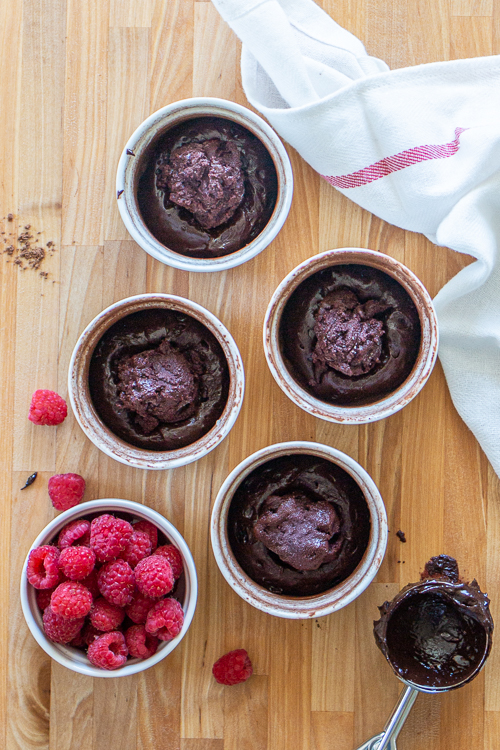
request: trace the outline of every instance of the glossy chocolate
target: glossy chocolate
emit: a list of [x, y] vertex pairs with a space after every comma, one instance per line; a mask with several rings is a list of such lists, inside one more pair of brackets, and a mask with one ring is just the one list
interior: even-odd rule
[[[195, 442], [210, 430], [224, 411], [229, 391], [229, 372], [227, 362], [221, 347], [215, 337], [204, 325], [185, 313], [166, 309], [149, 309], [128, 315], [116, 323], [103, 335], [92, 356], [89, 371], [89, 385], [92, 401], [102, 421], [115, 434], [131, 445], [149, 450], [166, 451], [178, 449]], [[196, 387], [191, 393], [196, 394], [194, 403], [184, 405], [187, 418], [170, 422], [157, 421], [162, 412], [157, 403], [155, 413], [157, 424], [151, 429], [151, 418], [146, 422], [139, 406], [134, 406], [135, 410], [126, 408], [123, 404], [134, 405], [128, 390], [124, 390], [125, 377], [132, 363], [137, 363], [137, 355], [151, 351], [160, 352], [167, 346], [169, 352], [175, 351], [187, 363], [194, 375]], [[170, 408], [165, 411], [166, 418], [171, 419]], [[144, 357], [149, 367], [151, 357]]]
[[[337, 405], [361, 405], [375, 402], [397, 389], [409, 375], [417, 359], [421, 337], [420, 322], [418, 312], [411, 298], [401, 284], [382, 271], [365, 265], [345, 264], [328, 267], [314, 274], [301, 283], [288, 300], [282, 315], [279, 334], [280, 346], [286, 367], [297, 382], [312, 395], [324, 401]], [[337, 332], [340, 338], [333, 344], [332, 332]], [[341, 303], [343, 308], [335, 311]]]
[[[277, 173], [271, 157], [261, 141], [248, 130], [237, 123], [219, 117], [198, 117], [183, 122], [169, 130], [142, 158], [137, 197], [140, 211], [148, 228], [159, 241], [171, 250], [190, 257], [205, 258], [225, 256], [246, 246], [261, 232], [271, 217], [277, 199]], [[244, 184], [244, 195], [240, 203], [237, 188], [221, 183], [221, 202], [227, 201], [230, 210], [216, 210], [212, 202], [206, 204], [206, 196], [195, 195], [191, 190], [188, 198], [180, 183], [177, 154], [190, 145], [209, 143], [219, 142], [216, 151], [223, 154], [232, 150], [238, 152]], [[195, 208], [195, 213], [170, 200], [169, 181], [174, 191], [173, 197]], [[215, 215], [226, 219], [223, 223], [212, 227]], [[226, 154], [220, 160], [228, 162], [229, 158]], [[195, 216], [196, 211], [205, 227]], [[204, 205], [200, 208], [200, 196]]]
[[390, 602], [385, 602], [380, 608], [381, 618], [373, 624], [376, 643], [398, 676], [416, 686], [428, 689], [453, 689], [473, 679], [483, 664], [490, 650], [493, 622], [489, 609], [489, 599], [480, 589], [475, 580], [470, 583], [460, 582], [456, 560], [443, 555], [429, 560], [422, 575], [423, 581], [408, 585]]
[[[271, 460], [258, 467], [240, 484], [233, 497], [228, 514], [228, 539], [236, 559], [246, 573], [257, 583], [274, 593], [300, 597], [315, 595], [332, 588], [349, 576], [360, 562], [368, 545], [371, 524], [369, 511], [364, 495], [355, 481], [341, 468], [329, 460], [306, 454], [296, 454]], [[274, 512], [282, 515], [278, 525], [271, 525], [269, 516]], [[290, 524], [296, 524], [297, 531], [295, 541], [290, 535]], [[318, 525], [313, 529], [310, 522], [314, 519]], [[281, 512], [278, 498], [283, 500]]]

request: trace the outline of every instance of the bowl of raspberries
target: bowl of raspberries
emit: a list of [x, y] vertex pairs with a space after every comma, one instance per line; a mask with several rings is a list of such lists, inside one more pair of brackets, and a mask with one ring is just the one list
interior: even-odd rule
[[81, 504], [64, 512], [47, 525], [35, 541], [25, 560], [21, 581], [21, 604], [26, 621], [33, 636], [46, 653], [62, 665], [85, 675], [106, 677], [130, 675], [151, 667], [167, 656], [179, 643], [187, 631], [195, 611], [197, 596], [197, 579], [195, 565], [188, 546], [176, 528], [160, 514], [146, 506], [122, 499], [102, 499]]

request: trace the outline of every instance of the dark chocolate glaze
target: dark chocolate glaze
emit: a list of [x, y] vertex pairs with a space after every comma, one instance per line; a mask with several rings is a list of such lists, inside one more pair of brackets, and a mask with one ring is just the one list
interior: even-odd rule
[[[128, 315], [113, 325], [100, 340], [92, 356], [89, 371], [89, 384], [92, 401], [102, 421], [115, 434], [131, 445], [148, 450], [165, 451], [178, 449], [195, 442], [211, 429], [224, 410], [227, 401], [229, 386], [229, 372], [225, 356], [220, 345], [212, 333], [202, 324], [184, 313], [165, 309], [149, 309]], [[173, 349], [188, 357], [195, 355], [202, 371], [198, 377], [198, 391], [194, 413], [183, 421], [168, 424], [160, 423], [151, 433], [144, 433], [135, 413], [122, 406], [118, 384], [118, 365], [125, 358], [145, 351], [157, 348], [166, 338]]]
[[[328, 460], [310, 455], [294, 455], [274, 459], [260, 466], [244, 479], [236, 491], [231, 503], [228, 516], [228, 536], [230, 545], [238, 562], [246, 573], [256, 582], [272, 592], [297, 597], [312, 596], [332, 588], [349, 576], [360, 562], [368, 545], [371, 525], [369, 511], [364, 495], [355, 481], [341, 468]], [[254, 533], [254, 527], [262, 512], [266, 510], [268, 498], [275, 495], [290, 496], [291, 492], [305, 494], [312, 501], [327, 501], [333, 505], [339, 522], [335, 524], [335, 533], [329, 543], [338, 550], [335, 558], [321, 565], [315, 570], [297, 570], [282, 560], [257, 539]]]
[[[244, 127], [227, 119], [215, 117], [198, 117], [181, 123], [170, 130], [142, 157], [143, 165], [137, 194], [140, 211], [148, 228], [159, 241], [171, 250], [190, 257], [205, 258], [225, 256], [246, 246], [262, 231], [272, 215], [277, 197], [277, 173], [269, 153], [260, 140]], [[170, 152], [191, 143], [202, 143], [212, 139], [234, 143], [239, 151], [244, 177], [245, 192], [242, 202], [226, 222], [210, 229], [204, 228], [189, 210], [173, 203], [169, 198], [169, 193], [157, 187], [157, 174], [168, 161]]]
[[482, 593], [476, 581], [466, 583], [459, 580], [457, 562], [452, 558], [443, 555], [432, 559], [427, 563], [422, 582], [407, 585], [391, 602], [385, 602], [379, 609], [382, 617], [373, 624], [376, 643], [398, 676], [416, 686], [431, 689], [453, 689], [473, 679], [482, 666], [490, 651], [493, 622], [489, 609], [489, 600], [486, 594]]
[[[408, 293], [398, 282], [380, 270], [368, 266], [353, 264], [330, 266], [314, 274], [301, 283], [291, 296], [284, 309], [280, 325], [280, 346], [286, 365], [292, 376], [310, 394], [326, 402], [338, 405], [361, 405], [375, 402], [398, 388], [406, 379], [412, 370], [418, 354], [421, 338], [421, 330], [418, 312]], [[383, 312], [376, 313], [374, 317], [383, 322], [382, 349], [379, 360], [367, 373], [356, 376], [346, 375], [315, 360], [313, 356], [317, 341], [314, 329], [322, 301], [329, 295], [340, 290], [348, 290], [354, 293], [361, 304], [374, 300], [380, 303]]]

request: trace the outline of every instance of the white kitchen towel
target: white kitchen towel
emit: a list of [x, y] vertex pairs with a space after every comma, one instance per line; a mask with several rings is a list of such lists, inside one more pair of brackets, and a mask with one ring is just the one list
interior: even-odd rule
[[390, 71], [385, 63], [369, 56], [361, 42], [335, 22], [311, 0], [213, 0], [214, 5], [242, 41], [242, 79], [247, 98], [314, 169], [354, 202], [392, 224], [426, 235], [432, 242], [478, 258], [443, 287], [435, 299], [440, 331], [440, 357], [454, 403], [500, 476], [500, 172], [500, 56], [434, 63]]

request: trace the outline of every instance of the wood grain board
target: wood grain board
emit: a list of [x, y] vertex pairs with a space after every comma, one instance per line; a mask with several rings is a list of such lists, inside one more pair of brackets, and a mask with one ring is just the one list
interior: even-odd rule
[[[149, 113], [177, 99], [202, 95], [223, 97], [247, 105], [239, 75], [240, 44], [207, 0], [0, 0], [0, 218], [12, 211], [14, 222], [2, 221], [1, 231], [18, 233], [27, 223], [56, 245], [56, 252], [43, 263], [49, 278], [15, 266], [5, 254], [0, 258], [0, 355], [0, 488], [3, 508], [0, 517], [0, 748], [15, 750], [351, 750], [381, 728], [399, 692], [399, 684], [376, 648], [370, 629], [379, 604], [417, 576], [429, 556], [443, 552], [457, 557], [465, 577], [475, 577], [491, 596], [493, 614], [500, 620], [500, 484], [470, 432], [454, 411], [439, 363], [421, 394], [403, 411], [379, 423], [360, 427], [331, 425], [307, 415], [288, 400], [272, 380], [262, 351], [261, 330], [266, 305], [277, 284], [300, 261], [323, 250], [345, 246], [371, 247], [406, 262], [433, 294], [469, 260], [431, 244], [424, 237], [389, 226], [354, 205], [324, 182], [289, 148], [296, 182], [292, 210], [282, 232], [266, 251], [242, 267], [216, 274], [189, 274], [163, 265], [147, 256], [127, 235], [116, 208], [114, 185], [118, 157], [128, 136]], [[147, 504], [167, 516], [185, 536], [197, 564], [200, 587], [198, 607], [191, 629], [179, 648], [160, 665], [134, 677], [109, 680], [85, 678], [55, 664], [36, 644], [23, 621], [18, 594], [20, 570], [30, 543], [54, 514], [47, 493], [47, 479], [56, 472], [79, 472], [87, 481], [86, 499], [118, 496]], [[47, 387], [67, 396], [66, 375], [72, 348], [85, 325], [111, 302], [145, 290], [185, 295], [215, 313], [233, 333], [243, 357], [248, 385], [242, 412], [228, 439], [204, 460], [169, 472], [145, 472], [120, 465], [99, 452], [84, 437], [71, 414], [58, 429], [34, 427], [26, 418], [33, 390]], [[209, 514], [217, 491], [230, 470], [250, 453], [278, 440], [306, 439], [329, 443], [360, 461], [377, 483], [387, 506], [390, 532], [387, 554], [376, 580], [357, 601], [334, 615], [312, 622], [284, 621], [265, 615], [242, 602], [225, 583], [215, 564], [209, 544]], [[500, 52], [500, 4], [494, 0], [323, 0], [323, 8], [365, 43], [369, 52], [395, 67]], [[400, 750], [497, 750], [500, 745], [500, 649], [497, 644], [482, 675], [464, 689], [440, 697], [420, 696], [399, 740]], [[245, 646], [252, 657], [256, 674], [244, 685], [224, 689], [211, 678], [211, 665], [224, 651]], [[39, 471], [35, 485], [20, 493], [27, 475]], [[394, 533], [402, 528], [408, 542], [402, 545]]]

